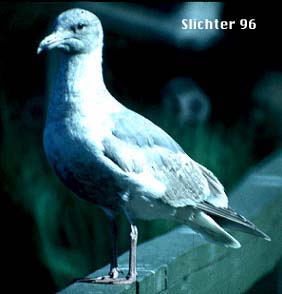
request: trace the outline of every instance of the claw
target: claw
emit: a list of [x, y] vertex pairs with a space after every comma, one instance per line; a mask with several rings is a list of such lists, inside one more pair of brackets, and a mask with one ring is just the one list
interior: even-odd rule
[[117, 267], [116, 267], [112, 269], [111, 270], [108, 275], [109, 277], [114, 279], [118, 278], [119, 274], [119, 273], [124, 274], [122, 270]]
[[136, 282], [136, 276], [128, 276], [125, 278], [111, 278], [108, 276], [101, 276], [103, 277], [91, 278], [86, 278], [77, 280], [77, 282], [86, 283], [105, 284], [123, 285], [128, 284], [126, 285]]
[[111, 270], [108, 275], [95, 278], [87, 278], [79, 279], [75, 282], [87, 283], [106, 284], [120, 284], [118, 285], [125, 284], [131, 284], [135, 282], [136, 280], [136, 275], [131, 275], [129, 272], [128, 275], [127, 274], [126, 278], [118, 278], [119, 274], [119, 273], [124, 274], [122, 270], [117, 267]]

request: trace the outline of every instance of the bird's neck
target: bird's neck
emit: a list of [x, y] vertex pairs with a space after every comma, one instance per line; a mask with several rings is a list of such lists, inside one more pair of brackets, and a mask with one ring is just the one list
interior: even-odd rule
[[56, 81], [54, 92], [49, 104], [46, 124], [63, 121], [67, 118], [79, 116], [82, 117], [90, 117], [94, 119], [105, 112], [110, 113], [119, 111], [123, 106], [116, 100], [112, 96], [108, 91], [104, 83], [102, 69], [102, 48], [98, 48], [96, 51], [89, 54], [71, 55], [63, 55], [61, 58]]
[[86, 54], [82, 54], [72, 55], [62, 54], [61, 60], [58, 72], [55, 88], [55, 94], [62, 93], [63, 95], [62, 97], [58, 97], [59, 99], [68, 100], [75, 100], [77, 97], [87, 99], [90, 92], [92, 96], [91, 99], [93, 99], [93, 94], [101, 92], [106, 90], [103, 78], [102, 65], [102, 48], [97, 48], [96, 50], [90, 53]]

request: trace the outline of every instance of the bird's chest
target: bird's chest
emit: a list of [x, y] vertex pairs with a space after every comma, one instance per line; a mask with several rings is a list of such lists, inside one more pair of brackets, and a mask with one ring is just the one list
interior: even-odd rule
[[[74, 114], [69, 116], [47, 122], [44, 132], [44, 149], [49, 162], [63, 182], [75, 193], [79, 196], [88, 200], [93, 197], [95, 191], [99, 191], [101, 186], [105, 186], [104, 183], [112, 180], [112, 176], [109, 170], [103, 164], [103, 139], [111, 130], [109, 123], [109, 119], [99, 118], [98, 123], [95, 123], [95, 118], [89, 119], [85, 116], [78, 114]], [[94, 198], [89, 200], [97, 202]]]

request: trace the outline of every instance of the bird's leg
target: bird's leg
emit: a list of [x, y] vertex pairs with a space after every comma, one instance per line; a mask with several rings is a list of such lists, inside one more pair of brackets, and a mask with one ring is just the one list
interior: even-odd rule
[[112, 251], [110, 267], [109, 277], [114, 279], [118, 278], [119, 273], [124, 273], [118, 268], [117, 255], [117, 237], [118, 231], [117, 224], [115, 218], [112, 218], [110, 221], [110, 231], [112, 243]]
[[136, 269], [136, 252], [138, 235], [138, 231], [136, 226], [131, 224], [130, 241], [129, 263], [129, 270], [128, 274], [126, 278], [131, 281], [134, 282], [136, 281], [137, 272]]
[[131, 284], [135, 282], [137, 274], [136, 267], [136, 252], [138, 233], [137, 227], [135, 225], [131, 225], [130, 240], [129, 264], [129, 272], [125, 278], [118, 278], [118, 276], [121, 271], [118, 267], [117, 260], [117, 248], [116, 244], [117, 236], [117, 226], [114, 218], [111, 222], [111, 234], [113, 239], [112, 246], [113, 244], [112, 251], [112, 257], [110, 270], [109, 275], [95, 278], [86, 278], [78, 280], [78, 282], [90, 283], [105, 284]]
[[[116, 280], [120, 280], [122, 279], [118, 279], [119, 273], [124, 273], [118, 268], [117, 255], [117, 238], [118, 230], [116, 221], [113, 215], [110, 218], [110, 233], [112, 249], [111, 259], [110, 266], [110, 271], [108, 275], [95, 278], [89, 278], [79, 279], [78, 282], [93, 283], [114, 284]], [[109, 213], [106, 214], [109, 215]]]

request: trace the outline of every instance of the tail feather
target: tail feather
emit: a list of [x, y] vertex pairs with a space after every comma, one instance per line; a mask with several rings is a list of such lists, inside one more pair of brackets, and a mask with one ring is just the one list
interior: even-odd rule
[[227, 247], [237, 248], [236, 249], [241, 247], [240, 243], [232, 236], [228, 233], [213, 220], [210, 216], [203, 212], [195, 210], [192, 213], [189, 209], [187, 214], [186, 208], [177, 210], [177, 217], [180, 222], [189, 226], [195, 231], [199, 233], [206, 239], [209, 241], [222, 244]]
[[251, 228], [247, 226], [242, 225], [235, 222], [231, 221], [230, 220], [217, 217], [213, 217], [213, 218], [218, 224], [224, 228], [231, 229], [232, 229], [246, 233], [259, 237], [265, 239], [263, 240], [271, 241], [271, 238], [266, 234], [262, 231], [257, 228]]
[[197, 204], [197, 208], [212, 216], [213, 219], [220, 225], [227, 228], [232, 228], [236, 230], [251, 234], [264, 239], [271, 242], [271, 238], [266, 234], [260, 230], [250, 221], [230, 208], [220, 208], [206, 202], [202, 202]]

